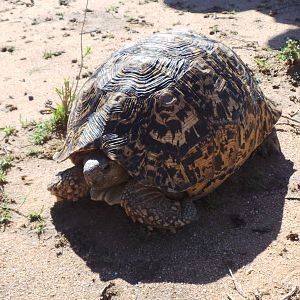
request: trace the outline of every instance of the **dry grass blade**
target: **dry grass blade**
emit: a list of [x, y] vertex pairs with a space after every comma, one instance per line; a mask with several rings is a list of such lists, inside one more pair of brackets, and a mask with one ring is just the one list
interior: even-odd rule
[[247, 299], [249, 299], [244, 292], [241, 285], [236, 279], [233, 274], [230, 268], [228, 268], [229, 270], [229, 272], [235, 286], [236, 291], [244, 298]]
[[294, 286], [289, 293], [288, 293], [279, 299], [282, 300], [287, 300], [291, 298], [289, 297], [292, 297], [298, 290], [298, 286]]

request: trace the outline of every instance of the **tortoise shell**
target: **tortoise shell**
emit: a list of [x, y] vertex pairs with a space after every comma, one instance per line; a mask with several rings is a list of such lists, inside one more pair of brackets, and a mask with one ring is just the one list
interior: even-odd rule
[[94, 74], [85, 84], [72, 108], [69, 120], [66, 141], [63, 149], [56, 158], [60, 161], [96, 149], [103, 151], [109, 158], [116, 161], [126, 169], [131, 176], [144, 185], [157, 187], [164, 192], [178, 192], [187, 191], [190, 196], [202, 196], [213, 190], [242, 165], [250, 155], [262, 142], [271, 131], [280, 116], [280, 112], [272, 102], [265, 97], [253, 78], [250, 71], [235, 53], [223, 44], [186, 30], [155, 34], [136, 43], [126, 46], [112, 55]]

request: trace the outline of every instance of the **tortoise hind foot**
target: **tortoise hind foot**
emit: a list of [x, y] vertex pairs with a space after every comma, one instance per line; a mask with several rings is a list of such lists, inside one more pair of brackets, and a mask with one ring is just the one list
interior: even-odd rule
[[89, 188], [84, 179], [82, 166], [74, 166], [56, 174], [54, 178], [47, 188], [52, 194], [56, 196], [58, 200], [71, 200], [75, 201], [85, 197], [89, 195]]
[[273, 128], [272, 132], [266, 138], [263, 142], [258, 148], [257, 151], [261, 156], [266, 157], [270, 156], [271, 155], [279, 155], [282, 153], [278, 137], [275, 128]]
[[147, 187], [133, 181], [131, 181], [125, 186], [122, 196], [122, 204], [128, 216], [129, 216], [135, 221], [137, 221], [145, 225], [149, 228], [157, 228], [168, 229], [174, 232], [175, 229], [182, 227], [192, 222], [197, 220], [197, 211], [193, 202], [187, 199], [177, 200], [172, 200], [168, 198], [161, 192], [157, 189], [152, 187]]

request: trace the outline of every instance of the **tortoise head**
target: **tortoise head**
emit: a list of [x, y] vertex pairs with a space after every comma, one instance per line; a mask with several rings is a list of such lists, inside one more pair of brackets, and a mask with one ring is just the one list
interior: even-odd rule
[[106, 157], [103, 153], [99, 152], [93, 152], [87, 154], [83, 159], [83, 172], [84, 178], [87, 184], [92, 188], [96, 188], [97, 190], [101, 190], [109, 188], [120, 184], [126, 181], [128, 181], [129, 177], [128, 173], [124, 169], [124, 168], [114, 161]]
[[80, 155], [77, 159], [71, 158], [76, 165], [63, 171], [59, 172], [48, 186], [48, 190], [59, 199], [76, 200], [87, 197], [90, 191], [91, 193], [92, 199], [98, 197], [102, 191], [121, 184], [121, 183], [126, 182], [130, 178], [127, 172], [118, 164], [114, 161], [109, 159], [101, 152], [89, 152], [84, 155]]

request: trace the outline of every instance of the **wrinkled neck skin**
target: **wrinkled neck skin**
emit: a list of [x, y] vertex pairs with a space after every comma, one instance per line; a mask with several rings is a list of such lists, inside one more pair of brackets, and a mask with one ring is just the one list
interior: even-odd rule
[[99, 152], [92, 152], [85, 155], [83, 162], [83, 172], [86, 183], [92, 188], [99, 190], [105, 190], [115, 186], [117, 186], [128, 181], [130, 177], [123, 167], [122, 167], [114, 161], [107, 158], [103, 153]]

